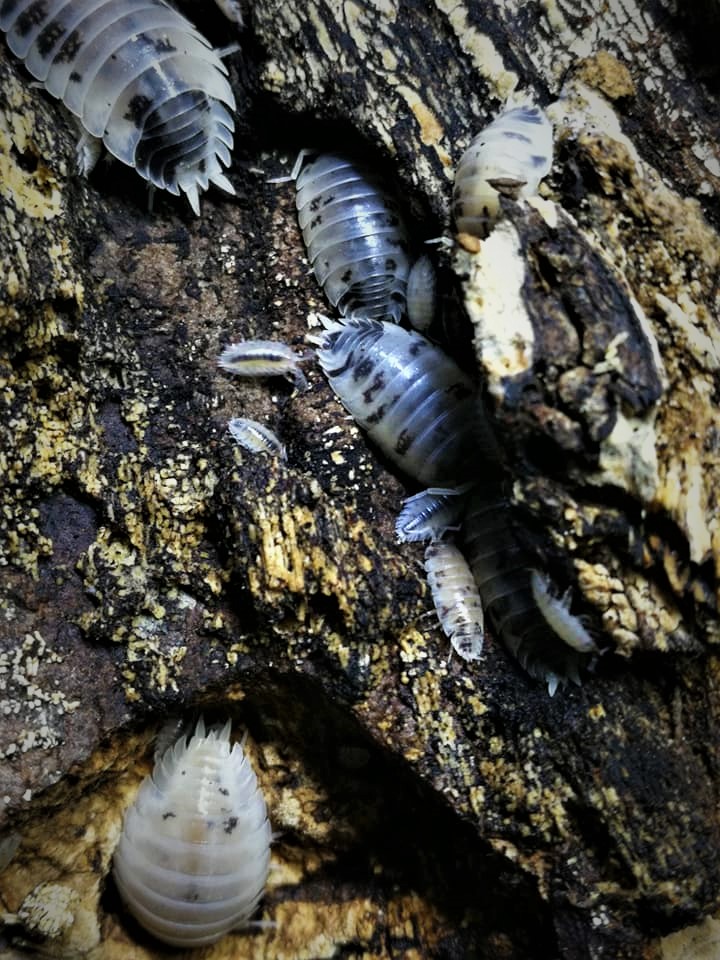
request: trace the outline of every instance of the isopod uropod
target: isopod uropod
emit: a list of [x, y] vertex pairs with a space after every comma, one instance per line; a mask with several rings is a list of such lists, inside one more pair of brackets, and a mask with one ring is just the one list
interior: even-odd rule
[[230, 745], [230, 722], [206, 730], [201, 718], [191, 738], [181, 737], [157, 759], [152, 776], [145, 779], [132, 806], [126, 811], [120, 841], [114, 855], [113, 872], [118, 889], [129, 910], [143, 927], [160, 940], [173, 946], [194, 947], [215, 942], [232, 929], [244, 926], [256, 908], [264, 890], [269, 869], [271, 830], [267, 817], [265, 801], [257, 785], [256, 777], [240, 744]]
[[453, 198], [455, 222], [458, 232], [485, 238], [498, 214], [500, 194], [517, 199], [535, 194], [541, 181], [552, 168], [552, 125], [542, 110], [531, 102], [506, 109], [473, 139], [457, 166]]
[[317, 356], [333, 390], [355, 420], [390, 459], [404, 472], [421, 483], [451, 485], [464, 479], [473, 445], [476, 393], [474, 384], [446, 354], [417, 332], [406, 330], [392, 323], [369, 320], [333, 321], [323, 317], [325, 331], [308, 338], [318, 345]]
[[478, 589], [467, 561], [456, 545], [448, 541], [437, 541], [429, 544], [425, 553], [425, 567], [434, 604], [443, 631], [450, 639], [453, 648], [464, 660], [476, 660], [480, 658], [484, 639], [484, 616]]
[[[211, 182], [232, 195], [235, 191], [222, 169], [229, 165], [233, 140], [235, 99], [227, 79], [227, 70], [216, 51], [185, 17], [161, 0], [118, 0], [117, 4], [100, 0], [1, 0], [0, 5], [0, 27], [6, 34], [10, 49], [52, 96], [59, 98], [80, 121], [87, 137], [101, 138], [107, 150], [155, 186], [177, 195], [183, 191], [195, 213], [199, 214], [199, 195]], [[92, 163], [92, 153], [81, 140], [81, 151], [87, 165]]]
[[321, 154], [302, 168], [296, 182], [296, 203], [300, 225], [312, 268], [329, 301], [342, 316], [399, 320], [405, 311], [407, 282], [410, 265], [408, 257], [408, 236], [397, 203], [380, 181], [361, 165], [341, 155]]

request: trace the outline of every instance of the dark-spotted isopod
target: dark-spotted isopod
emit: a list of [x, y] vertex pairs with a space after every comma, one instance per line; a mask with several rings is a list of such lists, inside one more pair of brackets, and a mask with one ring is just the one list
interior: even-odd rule
[[398, 321], [405, 311], [407, 282], [410, 265], [408, 254], [408, 236], [397, 202], [382, 183], [361, 164], [340, 155], [327, 153], [318, 156], [301, 169], [296, 181], [298, 218], [312, 268], [330, 303], [344, 316], [394, 320]]
[[[134, 169], [152, 185], [178, 195], [182, 190], [197, 215], [199, 211], [199, 194], [212, 183], [229, 193], [235, 192], [222, 169], [229, 165], [233, 141], [235, 99], [226, 76], [227, 70], [218, 54], [188, 20], [162, 0], [4, 0], [0, 4], [0, 28], [5, 32], [10, 49], [52, 96], [59, 98], [80, 121], [86, 138], [100, 138], [109, 152]], [[81, 140], [81, 153], [85, 167], [92, 162], [92, 153]]]
[[389, 458], [404, 472], [421, 483], [450, 486], [464, 479], [469, 467], [467, 460], [472, 451], [476, 410], [476, 392], [474, 384], [446, 354], [417, 332], [406, 330], [392, 323], [369, 320], [332, 321], [324, 317], [324, 331], [309, 338], [318, 345], [317, 356], [333, 390], [354, 419]]
[[530, 103], [506, 109], [474, 138], [456, 168], [453, 203], [456, 227], [459, 233], [465, 233], [485, 238], [498, 215], [500, 194], [517, 199], [535, 194], [541, 181], [551, 169], [553, 142], [551, 123], [540, 108]]

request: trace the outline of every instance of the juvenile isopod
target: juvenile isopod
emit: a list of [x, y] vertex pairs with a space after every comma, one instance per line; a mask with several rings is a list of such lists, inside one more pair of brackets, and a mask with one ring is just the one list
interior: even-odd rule
[[478, 485], [468, 496], [468, 506], [462, 526], [466, 555], [476, 582], [485, 612], [490, 619], [497, 634], [529, 675], [546, 683], [551, 697], [559, 686], [569, 680], [579, 683], [579, 668], [587, 658], [556, 632], [547, 615], [548, 608], [542, 611], [534, 595], [527, 553], [514, 531], [509, 507], [503, 498], [501, 488], [495, 482], [488, 487]]
[[308, 338], [318, 345], [317, 356], [333, 390], [354, 419], [397, 467], [420, 483], [450, 486], [465, 479], [473, 451], [476, 392], [474, 384], [446, 354], [417, 332], [406, 330], [392, 323], [369, 320], [334, 321], [324, 318], [324, 332]]
[[425, 567], [434, 604], [442, 629], [451, 642], [453, 648], [464, 660], [476, 660], [480, 658], [484, 639], [484, 616], [478, 589], [468, 564], [459, 548], [449, 541], [436, 541], [429, 544], [425, 553]]
[[[233, 141], [235, 99], [227, 79], [227, 70], [218, 54], [186, 18], [161, 0], [15, 0], [1, 0], [0, 27], [6, 34], [10, 49], [52, 96], [59, 98], [80, 121], [86, 137], [101, 138], [108, 151], [156, 187], [177, 195], [183, 191], [196, 215], [199, 211], [199, 194], [212, 183], [231, 194], [235, 191], [222, 169], [229, 165]], [[81, 140], [82, 165], [91, 165], [93, 153]]]
[[229, 372], [245, 377], [258, 377], [281, 376], [291, 380], [297, 389], [303, 391], [307, 389], [308, 383], [299, 365], [304, 358], [284, 343], [264, 340], [248, 340], [230, 344], [223, 350], [218, 358], [218, 365]]
[[193, 947], [213, 943], [233, 929], [246, 925], [262, 897], [269, 869], [271, 830], [267, 817], [265, 801], [257, 785], [256, 776], [240, 744], [230, 745], [230, 722], [206, 730], [201, 718], [192, 737], [183, 736], [156, 761], [152, 776], [145, 779], [132, 806], [126, 812], [120, 841], [114, 855], [113, 872], [116, 885], [128, 908], [142, 926], [161, 941], [174, 946]]
[[303, 167], [296, 180], [296, 203], [299, 221], [311, 266], [328, 299], [342, 316], [398, 320], [405, 313], [408, 274], [410, 267], [408, 255], [408, 235], [397, 203], [383, 184], [361, 164], [342, 156], [322, 153]]
[[532, 103], [526, 103], [505, 110], [472, 140], [457, 166], [453, 198], [455, 222], [458, 232], [483, 238], [487, 235], [499, 212], [499, 195], [505, 195], [514, 199], [531, 196], [537, 192], [540, 182], [551, 169], [553, 144], [552, 125], [543, 111]]
[[570, 593], [569, 589], [560, 599], [552, 594], [549, 579], [533, 569], [530, 576], [531, 588], [537, 606], [545, 620], [558, 637], [564, 641], [569, 647], [582, 653], [590, 653], [597, 650], [597, 646], [580, 619], [570, 613]]
[[435, 316], [437, 283], [435, 269], [431, 259], [427, 254], [423, 254], [413, 265], [409, 274], [407, 288], [407, 314], [410, 322], [414, 328], [423, 332], [429, 328]]
[[255, 420], [244, 418], [234, 418], [228, 421], [228, 430], [237, 443], [252, 453], [264, 452], [272, 454], [283, 460], [287, 459], [286, 449], [275, 433], [269, 428]]

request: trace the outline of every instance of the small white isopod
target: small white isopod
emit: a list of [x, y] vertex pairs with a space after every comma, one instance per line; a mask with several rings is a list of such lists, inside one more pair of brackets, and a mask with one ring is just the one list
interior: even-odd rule
[[230, 720], [223, 727], [213, 726], [207, 730], [201, 717], [192, 736], [182, 736], [157, 759], [152, 775], [144, 780], [133, 804], [126, 812], [120, 841], [114, 855], [113, 875], [122, 899], [140, 924], [163, 943], [186, 948], [213, 943], [232, 930], [246, 925], [263, 895], [269, 869], [271, 834], [265, 802], [249, 761], [240, 744], [230, 745]]
[[597, 645], [579, 618], [570, 613], [570, 594], [569, 590], [560, 598], [554, 596], [551, 591], [549, 579], [533, 568], [530, 577], [531, 589], [538, 608], [551, 629], [571, 648], [582, 653], [589, 653], [597, 651]]
[[474, 429], [477, 405], [475, 385], [449, 356], [416, 331], [408, 331], [393, 323], [366, 319], [339, 321], [322, 318], [325, 331], [307, 338], [318, 345], [317, 356], [333, 390], [353, 418], [396, 466], [420, 483], [451, 486], [465, 479], [475, 442]]
[[228, 421], [228, 430], [237, 443], [252, 453], [265, 452], [276, 456], [283, 460], [287, 459], [286, 449], [275, 433], [265, 425], [254, 420], [246, 418], [233, 418]]
[[482, 238], [486, 237], [499, 212], [499, 198], [501, 194], [515, 199], [531, 196], [537, 192], [540, 182], [551, 170], [553, 145], [552, 125], [543, 111], [537, 106], [529, 102], [524, 104], [507, 108], [472, 140], [457, 166], [453, 199], [455, 223], [459, 233], [466, 233]]
[[476, 584], [467, 561], [457, 546], [449, 541], [436, 541], [429, 544], [425, 553], [425, 566], [432, 597], [441, 627], [450, 640], [453, 648], [465, 661], [480, 659], [484, 640], [484, 618], [482, 605]]
[[410, 269], [408, 254], [408, 235], [397, 202], [382, 183], [361, 164], [340, 155], [327, 153], [319, 155], [301, 169], [296, 182], [296, 203], [300, 225], [312, 268], [329, 301], [342, 316], [397, 320], [405, 313], [408, 274]]
[[258, 377], [282, 376], [292, 381], [298, 390], [305, 391], [308, 386], [305, 376], [300, 367], [303, 357], [292, 350], [290, 346], [280, 342], [264, 340], [248, 340], [233, 343], [224, 348], [217, 360], [219, 367], [240, 376], [253, 378]]
[[78, 150], [86, 173], [94, 152], [84, 143], [85, 138], [101, 138], [108, 151], [156, 187], [177, 195], [183, 191], [195, 213], [199, 215], [199, 193], [214, 184], [232, 195], [235, 191], [222, 169], [229, 165], [233, 143], [235, 99], [227, 79], [227, 70], [216, 51], [185, 17], [161, 0], [1, 0], [0, 5], [0, 29], [5, 32], [10, 49], [51, 95], [59, 99], [80, 121], [85, 133]]

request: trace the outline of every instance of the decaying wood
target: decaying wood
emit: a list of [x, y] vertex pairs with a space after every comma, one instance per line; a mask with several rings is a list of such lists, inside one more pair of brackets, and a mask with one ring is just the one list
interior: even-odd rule
[[[243, 112], [231, 176], [239, 196], [206, 195], [201, 219], [162, 195], [149, 215], [141, 183], [116, 163], [81, 181], [73, 170], [74, 128], [2, 49], [0, 53], [0, 476], [0, 822], [22, 842], [0, 877], [0, 905], [13, 949], [98, 958], [159, 956], [157, 947], [129, 922], [107, 877], [123, 810], [150, 764], [152, 736], [167, 714], [205, 707], [250, 728], [252, 754], [279, 839], [263, 916], [278, 927], [229, 937], [211, 956], [363, 956], [660, 957], [658, 938], [720, 908], [718, 581], [718, 242], [720, 167], [717, 79], [697, 61], [697, 26], [671, 3], [546, 2], [542, 4], [348, 3], [256, 3], [240, 36], [246, 61], [228, 60]], [[471, 320], [479, 372], [506, 454], [518, 529], [560, 582], [577, 584], [577, 600], [607, 649], [583, 684], [548, 698], [491, 639], [479, 664], [447, 662], [448, 644], [429, 618], [420, 544], [395, 545], [392, 526], [405, 488], [346, 419], [311, 360], [306, 396], [281, 382], [239, 383], [217, 369], [215, 356], [232, 339], [262, 337], [303, 346], [308, 311], [326, 307], [302, 257], [291, 187], [268, 184], [304, 145], [363, 150], [398, 183], [421, 238], [449, 228], [452, 170], [470, 139], [515, 88], [533, 92], [556, 123], [556, 161], [537, 208], [507, 206], [499, 232], [486, 244], [459, 246], [444, 267]], [[288, 464], [238, 450], [224, 426], [239, 414], [268, 423], [288, 447]], [[218, 45], [229, 39], [222, 18], [197, 1], [183, 7]], [[491, 306], [517, 327], [515, 339], [495, 335]], [[470, 339], [464, 316], [446, 326]]]

